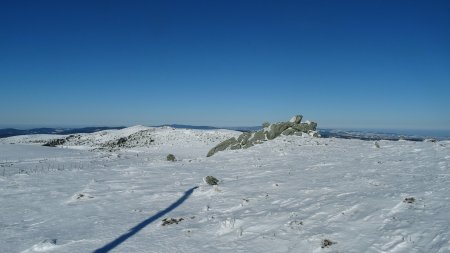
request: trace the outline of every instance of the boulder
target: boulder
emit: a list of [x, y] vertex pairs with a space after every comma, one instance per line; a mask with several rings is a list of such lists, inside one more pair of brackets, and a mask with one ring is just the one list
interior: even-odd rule
[[243, 146], [241, 147], [244, 149], [251, 147], [255, 145], [255, 143], [249, 142], [247, 143]]
[[300, 124], [303, 117], [302, 115], [295, 115], [297, 116], [293, 116], [290, 120], [289, 122], [297, 124]]
[[294, 123], [288, 122], [280, 122], [282, 123], [271, 124], [269, 128], [269, 130], [266, 135], [267, 137], [267, 139], [271, 140], [279, 136], [282, 132], [290, 127], [292, 127]]
[[208, 152], [207, 157], [209, 157], [220, 151], [221, 151], [225, 150], [229, 148], [233, 145], [239, 144], [235, 137], [231, 138], [222, 142]]
[[169, 154], [168, 156], [167, 154], [166, 160], [168, 161], [172, 161], [172, 162], [176, 161], [176, 159], [174, 155], [173, 154]]
[[267, 140], [265, 132], [262, 129], [261, 131], [255, 132], [249, 141], [252, 143], [261, 143], [266, 140]]
[[237, 141], [242, 145], [245, 145], [249, 139], [252, 135], [252, 133], [250, 132], [246, 132], [242, 134], [238, 137]]
[[310, 131], [315, 131], [317, 126], [318, 125], [314, 122], [310, 122], [306, 123], [295, 124], [291, 127], [294, 129], [298, 132], [304, 132], [306, 133]]
[[292, 128], [289, 128], [285, 130], [282, 132], [282, 135], [293, 135], [296, 131], [296, 130]]
[[320, 135], [315, 131], [317, 126], [316, 122], [309, 122], [301, 123], [303, 116], [301, 115], [296, 115], [288, 122], [281, 122], [272, 124], [268, 123], [263, 123], [263, 129], [255, 132], [245, 132], [241, 134], [238, 138], [232, 138], [224, 141], [213, 148], [208, 152], [207, 157], [209, 157], [220, 151], [227, 150], [234, 150], [243, 148], [245, 149], [264, 142], [265, 141], [272, 140], [281, 135], [297, 135], [301, 136], [305, 134], [316, 137], [320, 137]]
[[206, 176], [204, 179], [205, 182], [210, 185], [217, 185], [219, 182], [220, 181], [216, 178], [212, 176]]

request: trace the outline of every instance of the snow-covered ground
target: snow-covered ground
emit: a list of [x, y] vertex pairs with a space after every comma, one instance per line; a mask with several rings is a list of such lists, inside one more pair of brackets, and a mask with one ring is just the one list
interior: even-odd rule
[[[53, 148], [40, 146], [51, 139], [69, 136], [23, 136], [0, 139], [0, 252], [228, 252], [450, 252], [450, 141], [426, 142], [394, 141], [379, 141], [377, 148], [373, 141], [334, 139], [292, 136], [280, 137], [248, 149], [220, 152], [206, 159], [207, 151], [220, 142], [239, 133], [227, 130], [194, 130], [138, 127], [72, 136], [62, 147]], [[218, 186], [208, 186], [202, 179], [209, 174], [221, 180]], [[120, 137], [128, 137], [127, 145], [110, 148]], [[165, 161], [168, 153], [176, 155], [177, 162]], [[165, 218], [177, 221], [172, 224], [162, 225]], [[322, 248], [325, 241], [333, 244]]]

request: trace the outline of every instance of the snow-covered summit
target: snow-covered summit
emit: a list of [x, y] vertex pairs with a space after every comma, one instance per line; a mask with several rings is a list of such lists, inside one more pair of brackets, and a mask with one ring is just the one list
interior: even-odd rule
[[240, 132], [222, 129], [214, 130], [181, 129], [164, 126], [165, 127], [148, 127], [139, 125], [117, 130], [108, 130], [92, 133], [87, 133], [67, 135], [29, 135], [17, 136], [0, 139], [0, 144], [27, 144], [42, 145], [63, 148], [81, 149], [110, 152], [114, 151], [137, 152], [145, 152], [160, 153], [167, 152], [171, 153], [176, 151], [190, 157], [195, 156], [199, 156], [201, 151], [203, 156], [208, 152], [209, 148], [229, 138], [239, 136]]

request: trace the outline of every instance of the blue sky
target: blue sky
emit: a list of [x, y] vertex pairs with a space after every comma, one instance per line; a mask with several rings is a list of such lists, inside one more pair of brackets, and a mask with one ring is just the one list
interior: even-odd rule
[[234, 126], [258, 125], [265, 121], [283, 121], [298, 113], [319, 123], [319, 127], [438, 129], [450, 129], [450, 5], [450, 1], [234, 1], [44, 1], [1, 0], [0, 8], [0, 127], [114, 125], [179, 123], [199, 125]]

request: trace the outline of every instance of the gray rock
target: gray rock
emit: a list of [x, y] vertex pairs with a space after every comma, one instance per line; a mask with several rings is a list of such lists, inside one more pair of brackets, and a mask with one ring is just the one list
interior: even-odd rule
[[292, 127], [294, 124], [290, 122], [280, 122], [282, 123], [278, 123], [270, 125], [269, 131], [267, 133], [267, 139], [271, 140], [279, 136], [282, 132], [290, 127]]
[[172, 161], [172, 162], [176, 161], [176, 159], [174, 155], [173, 154], [169, 154], [168, 156], [167, 154], [166, 160], [168, 161]]
[[314, 131], [316, 130], [317, 124], [314, 122], [309, 122], [311, 123], [307, 123], [295, 124], [292, 126], [292, 128], [299, 132], [303, 132]]
[[240, 143], [241, 144], [241, 148], [245, 148], [244, 149], [254, 146], [256, 144], [262, 143], [262, 142], [266, 141], [266, 133], [262, 130], [259, 131], [251, 133], [249, 133], [249, 139]]
[[241, 148], [243, 147], [238, 143], [231, 145], [229, 149], [232, 150], [242, 149]]
[[296, 130], [292, 128], [289, 128], [285, 130], [282, 132], [282, 135], [293, 135], [296, 131]]
[[242, 145], [242, 148], [245, 149], [249, 148], [255, 145], [255, 143], [251, 142], [246, 143], [243, 147]]
[[249, 139], [252, 135], [252, 133], [250, 132], [246, 132], [242, 134], [238, 137], [237, 141], [242, 145], [245, 145]]
[[206, 176], [204, 180], [207, 184], [212, 185], [217, 185], [219, 182], [220, 181], [216, 178], [212, 176]]
[[301, 136], [306, 133], [315, 137], [321, 137], [316, 131], [317, 123], [313, 122], [301, 123], [303, 116], [301, 115], [297, 115], [291, 118], [290, 122], [281, 122], [272, 124], [266, 123], [263, 124], [264, 129], [252, 133], [248, 132], [243, 133], [237, 138], [232, 138], [222, 142], [208, 152], [207, 157], [209, 157], [220, 151], [228, 149], [233, 150], [244, 148], [244, 149], [248, 148], [265, 141], [274, 139], [282, 134], [285, 135], [297, 135]]
[[220, 151], [221, 151], [225, 150], [229, 148], [233, 145], [239, 144], [235, 137], [231, 138], [222, 142], [208, 152], [207, 157], [209, 157]]
[[297, 124], [300, 124], [303, 117], [302, 115], [295, 115], [297, 116], [293, 116], [289, 122]]
[[259, 131], [254, 133], [253, 137], [251, 137], [250, 142], [255, 143], [261, 143], [266, 140], [266, 135], [264, 131], [262, 130]]

